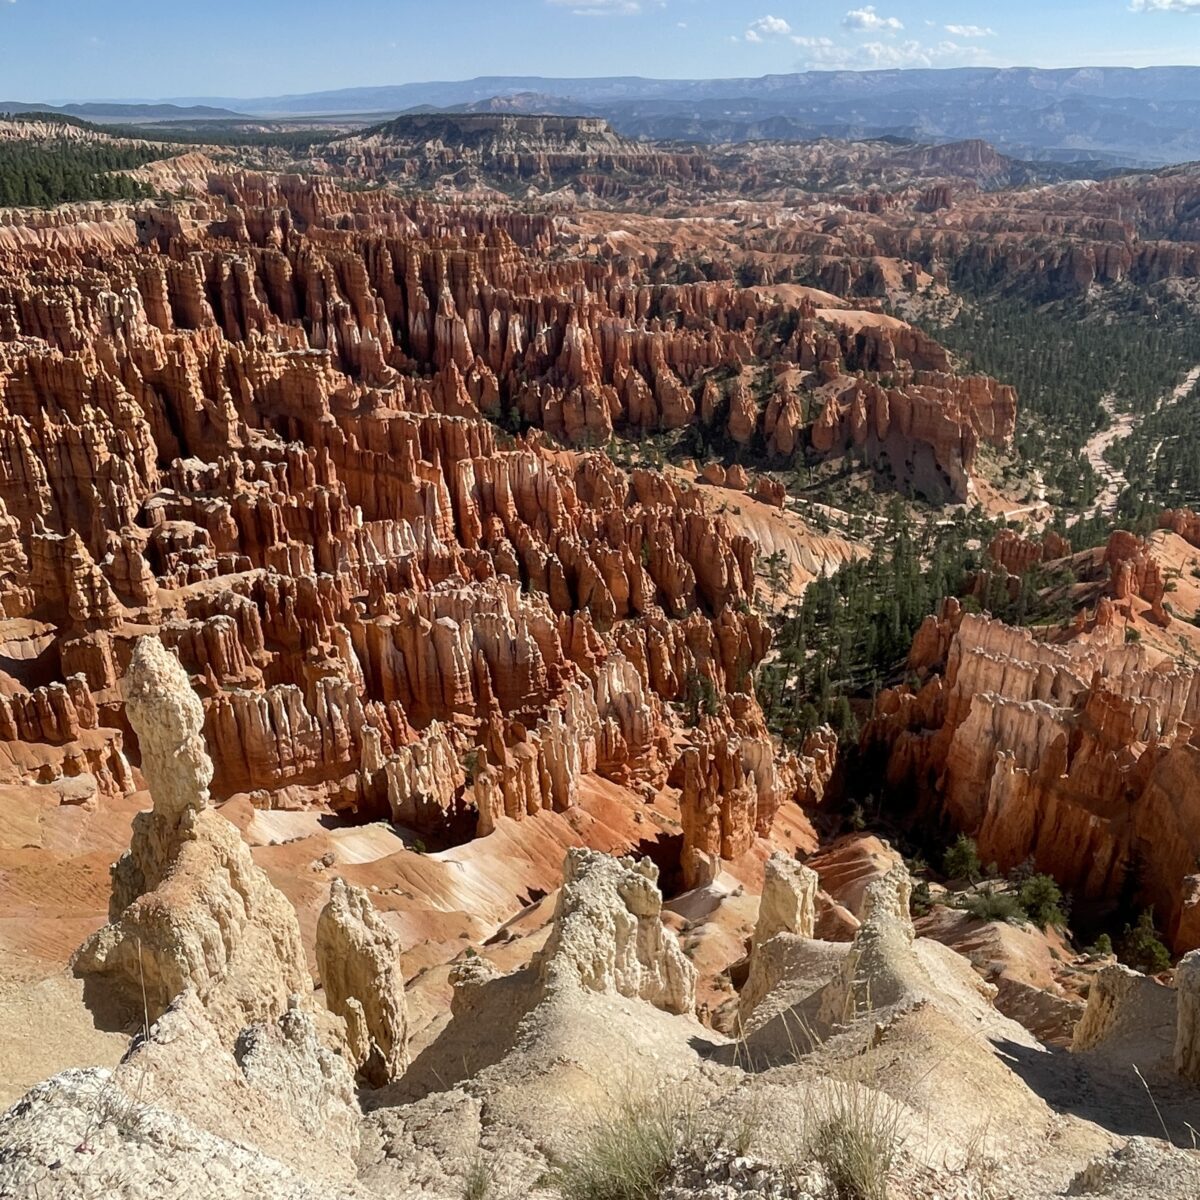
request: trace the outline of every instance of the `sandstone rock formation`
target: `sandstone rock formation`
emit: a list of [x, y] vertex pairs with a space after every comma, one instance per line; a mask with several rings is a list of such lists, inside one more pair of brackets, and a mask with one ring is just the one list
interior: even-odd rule
[[776, 850], [767, 860], [759, 911], [752, 939], [752, 953], [778, 933], [786, 932], [807, 938], [813, 937], [816, 917], [816, 894], [819, 881], [815, 872]]
[[1130, 1063], [1146, 1069], [1166, 1067], [1193, 1084], [1200, 1081], [1200, 952], [1193, 951], [1180, 960], [1171, 986], [1114, 962], [1097, 973], [1089, 992], [1087, 1006], [1075, 1030], [1071, 1049], [1078, 1053], [1096, 1052], [1116, 1064]]
[[379, 1087], [401, 1075], [408, 1064], [407, 1019], [403, 977], [399, 966], [400, 940], [374, 908], [368, 893], [336, 877], [330, 887], [330, 898], [319, 917], [316, 936], [316, 958], [326, 1005], [346, 1022], [348, 1045], [364, 1079]]
[[648, 859], [617, 858], [581, 848], [569, 852], [565, 862], [563, 885], [558, 898], [551, 935], [535, 964], [544, 987], [550, 992], [578, 988], [642, 999], [669, 1013], [691, 1013], [695, 1006], [696, 970], [683, 953], [675, 936], [661, 924], [662, 896], [657, 886], [658, 870]]
[[1174, 1059], [1176, 1070], [1185, 1078], [1194, 1083], [1200, 1083], [1200, 951], [1192, 951], [1182, 959], [1176, 969], [1174, 981], [1178, 999], [1177, 1028]]
[[300, 997], [291, 997], [288, 1009], [275, 1024], [250, 1026], [239, 1034], [233, 1053], [248, 1084], [272, 1107], [281, 1107], [297, 1121], [307, 1135], [350, 1156], [359, 1148], [359, 1113], [352, 1072], [346, 1061], [321, 1044], [313, 1019], [300, 1008]]
[[1193, 736], [1200, 713], [1200, 672], [1185, 662], [1165, 659], [1143, 646], [1125, 643], [1119, 627], [1099, 621], [1065, 641], [963, 612], [953, 600], [916, 635], [908, 665], [928, 680], [917, 693], [905, 688], [881, 693], [866, 741], [882, 741], [889, 748], [888, 785], [909, 790], [919, 804], [942, 811], [954, 825], [976, 838], [982, 858], [1008, 869], [1030, 858], [1081, 898], [1116, 897], [1135, 861], [1142, 866], [1141, 889], [1178, 951], [1191, 948], [1197, 931], [1188, 879], [1200, 850], [1200, 813], [1195, 804], [1200, 753]]
[[803, 980], [807, 975], [801, 963], [811, 958], [821, 964], [827, 956], [812, 943], [816, 921], [818, 878], [815, 872], [777, 850], [765, 862], [763, 888], [751, 942], [748, 975], [739, 995], [738, 1022], [743, 1030], [756, 1020], [763, 1021], [762, 1005], [769, 996], [774, 996], [777, 1007], [788, 999], [788, 989], [782, 986], [785, 980]]
[[134, 1012], [154, 1022], [184, 990], [195, 990], [215, 1027], [229, 1040], [246, 1025], [272, 1020], [285, 1010], [290, 994], [307, 990], [308, 973], [294, 910], [254, 863], [236, 828], [206, 805], [212, 766], [199, 735], [203, 710], [177, 660], [154, 638], [139, 641], [129, 669], [129, 714], [144, 749], [144, 768], [155, 807], [136, 818], [130, 851], [114, 866], [109, 923], [82, 946], [74, 959], [75, 971], [121, 996]]
[[[1175, 997], [1170, 989], [1159, 982], [1119, 963], [1111, 963], [1096, 975], [1089, 992], [1087, 1007], [1074, 1032], [1072, 1050], [1082, 1053], [1117, 1042], [1144, 1046], [1160, 1028], [1173, 1030], [1177, 1009]], [[1161, 1050], [1169, 1051], [1169, 1045], [1164, 1038]]]
[[[175, 155], [141, 177], [186, 199], [0, 215], [0, 780], [11, 787], [0, 875], [44, 906], [62, 846], [114, 845], [143, 773], [152, 800], [114, 877], [111, 920], [77, 955], [90, 993], [112, 989], [150, 1029], [113, 1073], [71, 1071], [36, 1089], [0, 1121], [0, 1194], [445, 1196], [528, 1194], [589, 1135], [586, 1120], [627, 1083], [680, 1088], [719, 1136], [756, 1107], [789, 1131], [849, 1094], [898, 1110], [897, 1194], [984, 1195], [965, 1166], [994, 1137], [1006, 1195], [1060, 1195], [1078, 1179], [1128, 1197], [1148, 1179], [1174, 1200], [1196, 1195], [1187, 1158], [1124, 1140], [1131, 1107], [1084, 1052], [1073, 1069], [1093, 1120], [1049, 1109], [1026, 1080], [1057, 1061], [1002, 1013], [965, 959], [912, 930], [908, 877], [882, 842], [767, 860], [762, 901], [752, 894], [770, 843], [817, 841], [804, 817], [834, 778], [837, 738], [822, 729], [795, 755], [780, 751], [754, 695], [754, 672], [771, 650], [751, 525], [796, 515], [779, 475], [843, 455], [932, 498], [973, 499], [983, 450], [1008, 447], [1018, 398], [997, 381], [958, 374], [947, 350], [883, 306], [942, 288], [955, 265], [1067, 293], [1122, 280], [1195, 275], [1186, 182], [1109, 183], [998, 195], [964, 183], [1011, 169], [984, 148], [737, 147], [714, 155], [633, 143], [593, 119], [433, 113], [333, 141], [295, 174], [243, 169], [217, 153]], [[1030, 635], [948, 608], [919, 634], [910, 664], [924, 685], [883, 694], [869, 737], [887, 746], [891, 776], [1010, 865], [1031, 853], [1087, 898], [1110, 896], [1134, 856], [1148, 859], [1145, 889], [1180, 947], [1200, 939], [1194, 808], [1198, 688], [1185, 668], [1123, 641], [1129, 616], [1179, 636], [1154, 538], [1196, 539], [1195, 517], [1180, 511], [1149, 539], [1118, 538], [1096, 554], [1080, 628]], [[1066, 552], [1057, 540], [997, 537], [988, 568], [1017, 575]], [[573, 848], [552, 904], [556, 862], [577, 843], [649, 849], [684, 893], [665, 917], [656, 867]], [[1165, 1052], [1195, 1075], [1191, 961], [1166, 994], [1180, 1011]], [[736, 1044], [694, 1016], [700, 975], [744, 1022]], [[690, 1146], [674, 1160], [663, 1193], [685, 1200], [715, 1176]], [[784, 1195], [779, 1162], [725, 1171], [721, 1184]], [[648, 469], [664, 433], [703, 461], [694, 472]], [[831, 180], [860, 166], [884, 182], [814, 194], [802, 165]], [[328, 1014], [316, 1008], [300, 936], [313, 933]], [[513, 206], [490, 190], [496, 184], [556, 192], [546, 204]], [[65, 886], [64, 925], [95, 918], [68, 905], [95, 865], [84, 861]], [[864, 1046], [879, 1052], [881, 1079], [857, 1079]], [[666, 215], [683, 198], [717, 200], [691, 217]], [[354, 1100], [354, 1071], [373, 1088], [367, 1115]], [[445, 204], [411, 192], [418, 185], [455, 193]], [[795, 591], [832, 561], [815, 553]], [[383, 176], [399, 188], [340, 187]]]

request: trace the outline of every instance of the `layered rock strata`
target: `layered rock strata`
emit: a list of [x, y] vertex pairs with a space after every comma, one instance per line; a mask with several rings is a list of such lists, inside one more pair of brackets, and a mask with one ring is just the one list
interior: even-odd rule
[[[333, 180], [212, 169], [185, 202], [11, 219], [0, 248], [0, 733], [20, 744], [4, 763], [11, 782], [54, 781], [64, 794], [114, 797], [132, 789], [122, 686], [137, 638], [151, 632], [176, 653], [202, 706], [216, 801], [247, 792], [258, 807], [320, 806], [363, 820], [386, 819], [438, 845], [492, 833], [500, 822], [571, 809], [587, 774], [652, 791], [671, 778], [683, 794], [688, 882], [698, 883], [768, 830], [779, 805], [820, 796], [829, 773], [829, 746], [777, 762], [750, 684], [770, 640], [755, 607], [754, 544], [707, 508], [698, 490], [588, 450], [615, 437], [696, 428], [781, 462], [865, 446], [963, 493], [978, 445], [1011, 437], [1016, 397], [990, 380], [955, 377], [942, 348], [906, 325], [867, 326], [726, 282], [656, 284], [640, 254], [621, 260], [591, 254], [585, 232], [560, 217], [343, 190]], [[758, 362], [785, 369], [770, 396], [751, 387]], [[713, 710], [702, 723], [680, 720], [699, 692]]]
[[988, 617], [966, 614], [952, 600], [918, 632], [908, 665], [928, 680], [917, 692], [907, 688], [881, 693], [866, 741], [888, 747], [888, 784], [943, 812], [958, 827], [977, 839], [982, 858], [1008, 869], [1030, 858], [1081, 899], [1116, 899], [1131, 872], [1139, 872], [1139, 890], [1180, 952], [1197, 946], [1196, 890], [1190, 885], [1200, 848], [1200, 743], [1200, 672], [1185, 662], [1168, 660], [1122, 638], [1120, 626], [1104, 617], [1105, 599], [1100, 600], [1094, 628], [1079, 627], [1069, 636], [1009, 627]]

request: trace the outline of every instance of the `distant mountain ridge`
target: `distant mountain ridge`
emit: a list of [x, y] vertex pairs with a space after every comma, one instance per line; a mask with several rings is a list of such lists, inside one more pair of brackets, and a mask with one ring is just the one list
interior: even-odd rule
[[101, 102], [55, 106], [39, 103], [9, 104], [9, 110], [35, 109], [101, 119], [140, 122], [250, 117], [289, 120], [369, 114], [371, 122], [410, 111], [531, 113], [603, 118], [626, 138], [717, 143], [763, 140], [868, 139], [891, 137], [927, 143], [985, 140], [1013, 158], [1031, 161], [1094, 161], [1120, 166], [1157, 166], [1200, 159], [1200, 67], [973, 68], [810, 72], [727, 79], [655, 79], [627, 76], [572, 79], [532, 76], [496, 76], [248, 98], [188, 97], [143, 104]]
[[171, 103], [123, 103], [99, 101], [61, 105], [0, 100], [0, 113], [12, 113], [43, 112], [92, 120], [131, 121], [199, 120], [240, 118], [245, 114], [228, 109], [206, 105], [181, 106]]
[[632, 76], [580, 78], [528, 76], [484, 76], [462, 81], [436, 81], [253, 98], [178, 97], [169, 102], [180, 105], [210, 104], [261, 115], [268, 112], [312, 115], [329, 111], [352, 112], [427, 105], [445, 107], [523, 92], [598, 104], [632, 100], [761, 97], [848, 97], [924, 91], [930, 87], [970, 91], [1034, 89], [1048, 98], [1076, 95], [1156, 101], [1200, 100], [1200, 67], [1092, 68], [1011, 68], [900, 69], [867, 71], [820, 71], [724, 79], [656, 79]]
[[1006, 153], [1026, 159], [1102, 159], [1118, 165], [1158, 165], [1200, 158], [1200, 67], [1102, 68], [1035, 69], [1031, 68], [978, 68], [810, 72], [737, 79], [681, 80], [616, 77], [577, 79], [491, 76], [462, 81], [418, 83], [247, 99], [188, 98], [175, 103], [216, 105], [261, 115], [292, 116], [437, 108], [551, 112], [605, 117], [616, 131], [628, 137], [716, 142], [768, 139], [903, 137], [925, 142], [985, 139]]

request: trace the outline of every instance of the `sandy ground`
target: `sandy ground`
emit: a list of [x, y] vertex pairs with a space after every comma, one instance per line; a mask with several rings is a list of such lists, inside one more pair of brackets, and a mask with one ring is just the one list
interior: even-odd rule
[[[1124, 474], [1106, 461], [1104, 454], [1111, 446], [1128, 437], [1141, 421], [1140, 415], [1115, 412], [1115, 397], [1109, 395], [1101, 402], [1113, 421], [1108, 428], [1097, 432], [1084, 446], [1084, 454], [1091, 466], [1104, 481], [1104, 487], [1095, 501], [1094, 512], [1109, 513], [1114, 512], [1120, 493], [1128, 485]], [[1200, 381], [1200, 364], [1190, 370], [1182, 381], [1156, 404], [1155, 412], [1182, 401]]]

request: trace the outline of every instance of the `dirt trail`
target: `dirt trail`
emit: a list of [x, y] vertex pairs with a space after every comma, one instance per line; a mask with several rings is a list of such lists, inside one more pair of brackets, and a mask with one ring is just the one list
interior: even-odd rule
[[[1109, 447], [1130, 435], [1142, 418], [1141, 414], [1117, 413], [1115, 409], [1116, 397], [1110, 393], [1103, 398], [1102, 405], [1112, 420], [1109, 427], [1094, 434], [1083, 447], [1083, 453], [1092, 467], [1105, 483], [1097, 497], [1092, 511], [1107, 514], [1113, 512], [1120, 494], [1127, 484], [1124, 473], [1107, 462], [1104, 456]], [[1200, 379], [1200, 364], [1190, 370], [1185, 377], [1171, 392], [1160, 398], [1153, 411], [1158, 412], [1179, 402], [1190, 393]]]

